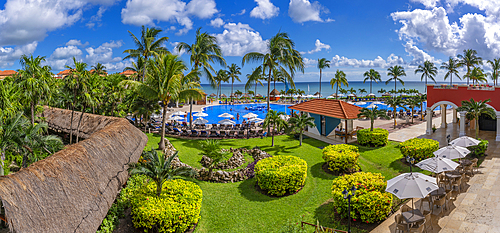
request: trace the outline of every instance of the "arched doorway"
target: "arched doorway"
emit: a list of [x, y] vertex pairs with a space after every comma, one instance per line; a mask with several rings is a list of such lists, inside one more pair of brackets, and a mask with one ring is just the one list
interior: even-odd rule
[[[448, 105], [452, 106], [452, 123], [456, 123], [457, 121], [457, 113], [456, 109], [458, 108], [457, 104], [454, 103], [450, 101], [441, 101], [434, 103], [431, 107], [427, 107], [426, 111], [427, 111], [426, 115], [427, 125], [426, 134], [430, 135], [433, 132], [432, 127], [433, 125], [432, 120], [433, 110], [439, 106], [441, 106], [441, 128], [446, 128], [447, 126], [447, 107]], [[465, 112], [464, 115], [461, 114], [461, 119], [465, 119]]]

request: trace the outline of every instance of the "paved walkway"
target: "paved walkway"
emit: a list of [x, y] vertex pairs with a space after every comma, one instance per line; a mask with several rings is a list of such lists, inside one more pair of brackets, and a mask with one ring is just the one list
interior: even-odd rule
[[[432, 215], [432, 228], [428, 232], [500, 232], [500, 180], [498, 176], [500, 172], [500, 143], [495, 141], [495, 131], [480, 131], [479, 137], [488, 140], [490, 144], [487, 153], [487, 157], [480, 166], [478, 173], [468, 181], [461, 193], [457, 193], [457, 198], [449, 204], [449, 209], [440, 213], [434, 209], [436, 215]], [[446, 144], [446, 135], [451, 135], [452, 139], [458, 137], [458, 124], [454, 124], [450, 123], [446, 129], [438, 129], [433, 135], [425, 135], [425, 123], [424, 130], [420, 129], [420, 125], [416, 126], [408, 132], [404, 132], [405, 129], [392, 133], [394, 138], [415, 137], [428, 138], [438, 140], [441, 146]], [[390, 215], [388, 219], [372, 231], [375, 233], [395, 232], [395, 226], [394, 215]], [[475, 130], [466, 130], [467, 136], [475, 137]], [[419, 208], [420, 202], [415, 198], [415, 206]], [[427, 203], [424, 203], [423, 210], [429, 210]]]

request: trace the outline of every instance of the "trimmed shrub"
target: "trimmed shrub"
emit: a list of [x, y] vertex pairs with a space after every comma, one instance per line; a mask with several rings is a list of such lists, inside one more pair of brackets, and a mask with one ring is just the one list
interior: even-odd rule
[[162, 192], [159, 198], [156, 194], [156, 185], [153, 181], [136, 190], [130, 201], [131, 202], [134, 227], [150, 229], [157, 225], [159, 232], [184, 232], [197, 223], [200, 217], [200, 212], [202, 200], [202, 190], [198, 185], [192, 182], [179, 179], [169, 180], [164, 183]]
[[490, 143], [486, 140], [480, 139], [477, 139], [481, 141], [478, 145], [466, 147], [471, 151], [468, 155], [468, 156], [475, 157], [479, 157], [484, 156], [489, 144]]
[[413, 138], [399, 144], [401, 153], [405, 156], [409, 156], [415, 159], [415, 163], [425, 159], [432, 157], [434, 157], [433, 152], [439, 149], [439, 142], [431, 139]]
[[357, 135], [357, 140], [360, 145], [367, 146], [378, 147], [387, 145], [388, 141], [388, 137], [389, 133], [388, 130], [379, 128], [374, 128], [372, 132], [370, 129], [364, 129], [358, 130]]
[[351, 199], [351, 210], [350, 215], [353, 221], [360, 221], [368, 223], [378, 222], [386, 219], [391, 210], [393, 196], [389, 193], [385, 192], [386, 184], [383, 176], [379, 173], [360, 172], [349, 175], [345, 175], [337, 178], [333, 181], [332, 189], [333, 195], [333, 205], [337, 213], [341, 215], [342, 218], [348, 218], [348, 200], [343, 198], [342, 191], [345, 189], [350, 190], [353, 185], [357, 189], [355, 194]]
[[323, 158], [328, 165], [329, 170], [339, 174], [342, 173], [351, 173], [359, 171], [360, 167], [358, 163], [358, 159], [359, 155], [357, 146], [345, 144], [339, 144], [337, 145], [332, 145], [328, 146], [323, 149]]
[[293, 156], [280, 155], [267, 158], [261, 160], [254, 166], [255, 174], [260, 188], [267, 191], [269, 195], [282, 196], [291, 193], [295, 193], [304, 185], [307, 174], [307, 164], [303, 159]]

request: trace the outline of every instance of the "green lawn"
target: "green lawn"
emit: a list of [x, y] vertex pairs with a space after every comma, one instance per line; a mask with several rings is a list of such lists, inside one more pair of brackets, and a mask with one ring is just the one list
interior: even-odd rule
[[[328, 201], [331, 197], [331, 184], [335, 176], [325, 173], [321, 167], [324, 162], [320, 147], [324, 147], [328, 144], [312, 139], [304, 139], [303, 144], [300, 148], [298, 141], [288, 136], [276, 136], [274, 147], [270, 147], [271, 138], [235, 139], [220, 140], [224, 148], [238, 148], [242, 147], [251, 148], [257, 146], [272, 155], [293, 155], [304, 159], [308, 165], [308, 173], [305, 186], [300, 192], [294, 195], [279, 198], [266, 196], [255, 190], [256, 180], [252, 179], [236, 183], [215, 183], [196, 181], [203, 190], [203, 200], [201, 214], [201, 219], [195, 232], [272, 232], [277, 230], [289, 220], [298, 222], [302, 219], [307, 222], [314, 223], [318, 222], [324, 226], [339, 229], [347, 229], [332, 219], [331, 215], [333, 211]], [[399, 161], [403, 157], [397, 147], [398, 143], [391, 142], [387, 147], [377, 149], [360, 147], [360, 156], [359, 161], [363, 171], [380, 172], [388, 179], [410, 169]], [[194, 167], [201, 168], [198, 140], [168, 138], [178, 151], [180, 160]], [[148, 134], [149, 141], [146, 148], [156, 148], [160, 138], [155, 135]]]

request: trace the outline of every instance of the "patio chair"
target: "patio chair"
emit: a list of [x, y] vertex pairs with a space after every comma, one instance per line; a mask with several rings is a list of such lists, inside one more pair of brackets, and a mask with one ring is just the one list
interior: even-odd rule
[[416, 223], [411, 227], [409, 232], [412, 233], [416, 232], [417, 233], [423, 233], [425, 229], [425, 225], [426, 221], [425, 219], [421, 221]]
[[437, 216], [441, 213], [444, 213], [444, 209], [446, 209], [446, 198], [444, 197], [433, 201], [433, 206], [437, 206], [437, 208], [433, 208], [433, 212], [435, 210], [439, 210], [439, 213], [436, 214], [432, 213]]
[[427, 202], [430, 210], [432, 209], [432, 197], [429, 195], [428, 195], [425, 197], [420, 199], [420, 209], [424, 209], [421, 207], [423, 207], [423, 203], [426, 202]]
[[235, 137], [235, 133], [237, 133], [235, 131], [231, 130], [229, 133], [228, 137], [233, 138]]
[[208, 137], [218, 137], [218, 135], [217, 131], [213, 130], [209, 130], [211, 131], [208, 131]]
[[244, 138], [245, 136], [245, 132], [243, 131], [239, 131], [237, 136], [239, 137], [237, 138]]
[[208, 132], [206, 131], [201, 131], [199, 136], [202, 137], [208, 137]]
[[405, 204], [406, 205], [403, 205], [400, 207], [401, 213], [407, 212], [412, 210], [412, 208]]
[[431, 230], [433, 230], [432, 221], [431, 211], [424, 211], [423, 214], [425, 217], [425, 226], [424, 228], [425, 232], [429, 232], [427, 230], [430, 226]]
[[462, 179], [464, 178], [465, 174], [462, 174], [462, 177], [458, 178], [456, 178], [451, 184], [453, 189], [455, 187], [457, 188], [459, 193], [461, 193]]
[[396, 233], [400, 232], [404, 232], [403, 233], [408, 231], [408, 224], [406, 223], [405, 222], [401, 214], [397, 214], [396, 216], [395, 214], [395, 219], [396, 227], [395, 231]]
[[193, 137], [197, 137], [199, 135], [198, 131], [194, 130], [191, 130], [191, 132], [190, 136]]
[[217, 124], [211, 124], [211, 130], [217, 130]]
[[221, 138], [225, 138], [227, 135], [226, 131], [225, 130], [221, 130], [219, 134], [219, 135]]
[[464, 169], [464, 174], [470, 179], [473, 175], [474, 177], [473, 170], [473, 164], [471, 164], [467, 166]]
[[182, 133], [181, 130], [180, 130], [177, 128], [173, 128], [173, 132], [175, 132], [172, 134], [176, 135], [180, 135]]
[[471, 159], [473, 171], [473, 175], [474, 175], [474, 171], [475, 169], [477, 173], [478, 171], [478, 166], [477, 161], [478, 163], [478, 158], [474, 158], [472, 161]]
[[190, 135], [189, 131], [185, 130], [182, 130], [181, 134], [179, 135], [184, 136], [189, 136]]

